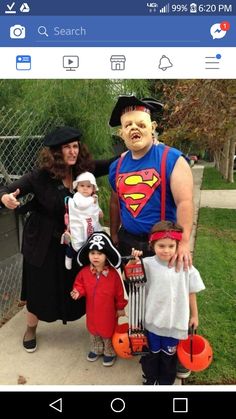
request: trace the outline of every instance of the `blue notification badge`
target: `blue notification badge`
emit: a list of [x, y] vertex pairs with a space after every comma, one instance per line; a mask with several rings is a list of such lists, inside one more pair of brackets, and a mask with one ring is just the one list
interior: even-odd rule
[[19, 70], [28, 71], [26, 70], [31, 70], [31, 56], [27, 55], [19, 55], [17, 56], [16, 57], [16, 69]]

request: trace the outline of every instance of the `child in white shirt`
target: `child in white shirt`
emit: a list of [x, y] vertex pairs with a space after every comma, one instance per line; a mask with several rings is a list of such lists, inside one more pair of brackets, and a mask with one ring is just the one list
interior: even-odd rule
[[[169, 268], [168, 263], [177, 251], [178, 244], [182, 237], [183, 228], [177, 224], [169, 221], [161, 221], [153, 226], [150, 236], [149, 241], [153, 251], [156, 252], [154, 256], [144, 258], [143, 262], [147, 279], [145, 287], [146, 294], [145, 327], [147, 334], [150, 350], [150, 354], [143, 356], [140, 361], [146, 381], [143, 383], [148, 385], [159, 384], [169, 385], [173, 384], [176, 376], [177, 358], [176, 350], [179, 340], [187, 339], [189, 326], [195, 330], [198, 326], [198, 310], [197, 306], [196, 293], [206, 288], [197, 269], [193, 266], [186, 271], [182, 269], [178, 272], [175, 271], [175, 267]], [[132, 255], [137, 257], [143, 253], [133, 248]]]

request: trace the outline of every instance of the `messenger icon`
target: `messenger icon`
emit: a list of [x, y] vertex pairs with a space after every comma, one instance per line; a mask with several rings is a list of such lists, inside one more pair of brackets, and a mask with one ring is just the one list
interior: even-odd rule
[[217, 24], [213, 24], [210, 29], [210, 32], [213, 39], [219, 39], [223, 38], [226, 34], [227, 31], [222, 29], [222, 27], [221, 23], [215, 23]]

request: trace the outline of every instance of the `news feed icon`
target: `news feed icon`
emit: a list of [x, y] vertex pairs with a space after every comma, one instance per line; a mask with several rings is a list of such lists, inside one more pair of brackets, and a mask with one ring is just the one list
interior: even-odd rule
[[22, 70], [25, 71], [31, 70], [31, 56], [29, 55], [19, 55], [17, 56], [16, 57], [16, 69], [20, 71]]
[[79, 57], [77, 56], [63, 56], [63, 68], [67, 69], [65, 70], [68, 71], [75, 71], [79, 66]]
[[10, 27], [10, 38], [15, 39], [24, 39], [26, 35], [26, 32], [25, 27], [18, 24], [15, 25]]

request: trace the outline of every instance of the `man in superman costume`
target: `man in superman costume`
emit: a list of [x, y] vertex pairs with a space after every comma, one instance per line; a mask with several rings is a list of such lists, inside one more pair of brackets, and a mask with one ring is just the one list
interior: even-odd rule
[[111, 164], [109, 174], [109, 179], [112, 189], [110, 218], [111, 222], [111, 238], [118, 244], [121, 255], [129, 255], [133, 246], [143, 251], [144, 256], [151, 255], [148, 244], [148, 237], [153, 225], [161, 220], [167, 220], [180, 223], [184, 229], [183, 237], [178, 247], [177, 253], [170, 262], [170, 266], [176, 265], [177, 271], [183, 263], [186, 270], [192, 263], [189, 243], [193, 220], [193, 182], [191, 170], [185, 158], [179, 150], [160, 144], [153, 144], [153, 134], [157, 126], [157, 122], [152, 120], [153, 113], [161, 110], [163, 105], [154, 99], [150, 98], [140, 100], [132, 96], [120, 96], [113, 110], [109, 123], [111, 127], [121, 126], [119, 133], [129, 151], [125, 155]]
[[[177, 222], [183, 227], [183, 234], [178, 246], [177, 251], [170, 261], [169, 266], [173, 267], [176, 263], [176, 271], [179, 271], [182, 263], [186, 271], [192, 264], [192, 257], [190, 251], [190, 237], [193, 221], [193, 180], [191, 170], [185, 158], [179, 150], [168, 147], [163, 144], [156, 144], [154, 140], [154, 134], [157, 124], [152, 118], [153, 114], [162, 110], [163, 105], [154, 99], [150, 98], [139, 99], [132, 96], [120, 96], [113, 110], [109, 123], [111, 127], [121, 126], [119, 134], [128, 149], [127, 153], [111, 164], [109, 172], [109, 179], [112, 189], [110, 208], [110, 225], [111, 237], [118, 247], [121, 255], [130, 255], [133, 248], [143, 250], [143, 256], [149, 256], [154, 254], [149, 248], [149, 234], [154, 224], [162, 220]], [[177, 378], [186, 378], [191, 374], [180, 363], [177, 368]]]

